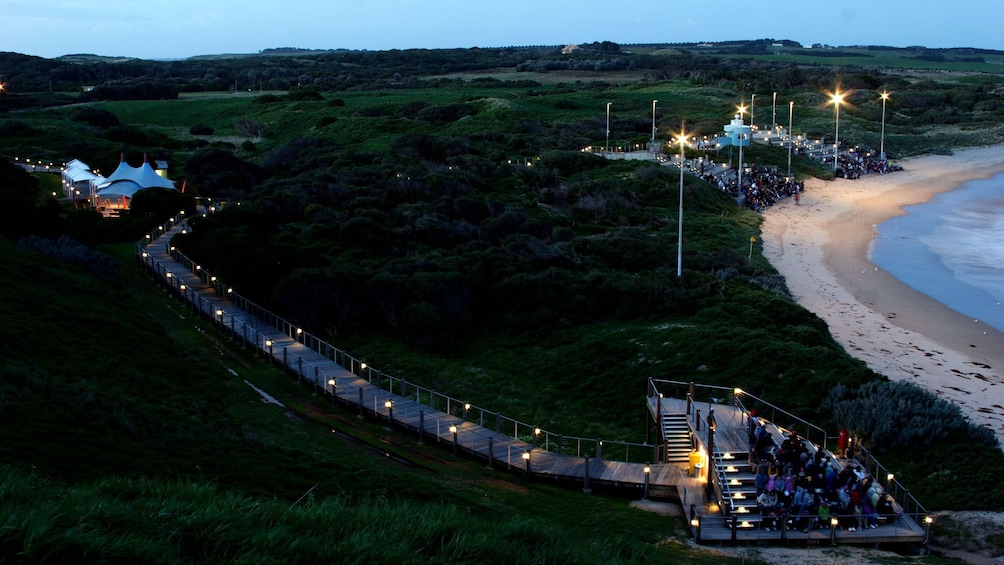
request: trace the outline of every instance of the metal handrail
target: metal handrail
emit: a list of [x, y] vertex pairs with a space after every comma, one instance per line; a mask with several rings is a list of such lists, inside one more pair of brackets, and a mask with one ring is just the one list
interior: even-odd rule
[[[166, 251], [172, 258], [225, 298], [219, 302], [206, 300], [190, 289], [182, 289], [179, 277], [172, 277], [175, 282], [169, 283], [180, 298], [214, 321], [220, 320], [221, 328], [226, 327], [225, 315], [216, 316], [225, 304], [229, 304], [280, 331], [292, 341], [279, 342], [255, 328], [243, 324], [241, 331], [237, 331], [235, 318], [231, 312], [229, 331], [241, 335], [249, 343], [253, 343], [257, 351], [297, 373], [298, 378], [311, 380], [328, 394], [333, 392], [327, 383], [334, 375], [322, 369], [320, 364], [305, 360], [300, 356], [289, 357], [287, 348], [295, 342], [318, 353], [348, 371], [393, 394], [396, 388], [405, 394], [411, 386], [417, 399], [428, 397], [431, 408], [436, 409], [437, 400], [444, 400], [447, 416], [463, 410], [464, 418], [475, 412], [482, 423], [486, 416], [495, 419], [497, 432], [533, 445], [537, 448], [558, 453], [564, 452], [565, 441], [575, 442], [575, 455], [603, 458], [604, 451], [619, 454], [623, 447], [623, 457], [607, 458], [612, 461], [650, 462], [658, 460], [660, 445], [573, 436], [558, 434], [471, 404], [381, 372], [342, 350], [310, 334], [294, 324], [235, 292], [175, 247], [168, 245]], [[146, 235], [134, 245], [137, 258], [156, 272], [161, 279], [166, 279], [169, 272], [164, 266], [148, 255], [147, 248], [176, 225], [186, 221], [184, 214], [179, 214]]]

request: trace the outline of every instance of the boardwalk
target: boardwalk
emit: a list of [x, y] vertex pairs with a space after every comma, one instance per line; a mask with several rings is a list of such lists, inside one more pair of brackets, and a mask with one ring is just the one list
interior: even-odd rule
[[[635, 490], [641, 498], [649, 491], [673, 491], [683, 476], [680, 465], [648, 463], [659, 459], [658, 446], [604, 441], [590, 438], [565, 437], [465, 403], [417, 385], [384, 374], [238, 296], [168, 245], [171, 237], [185, 229], [184, 222], [172, 222], [137, 245], [137, 257], [163, 287], [199, 316], [213, 321], [221, 330], [294, 376], [304, 385], [363, 416], [385, 421], [389, 427], [410, 431], [422, 441], [440, 443], [455, 453], [478, 457], [491, 467], [535, 478], [578, 483], [587, 491], [596, 486]], [[623, 455], [625, 461], [604, 460], [604, 455]]]
[[[650, 381], [647, 403], [657, 437], [655, 443], [604, 442], [598, 439], [561, 436], [382, 373], [238, 295], [169, 246], [170, 236], [185, 229], [183, 222], [173, 221], [136, 245], [137, 259], [169, 293], [235, 340], [296, 377], [303, 385], [362, 416], [386, 422], [388, 428], [411, 432], [423, 442], [434, 442], [455, 453], [484, 461], [491, 468], [517, 473], [529, 478], [579, 486], [588, 493], [594, 486], [629, 492], [638, 497], [678, 498], [688, 516], [691, 532], [699, 542], [872, 543], [924, 543], [928, 533], [919, 525], [922, 509], [907, 493], [892, 516], [886, 517], [878, 528], [852, 532], [827, 523], [803, 532], [799, 525], [769, 531], [756, 510], [753, 471], [747, 461], [749, 412], [741, 403], [741, 391], [710, 386], [715, 396], [703, 403], [695, 401], [693, 383], [686, 392], [670, 381]], [[807, 423], [797, 431], [813, 449], [825, 449], [827, 437], [824, 431]], [[769, 419], [766, 426], [778, 446], [790, 431], [778, 426]], [[875, 477], [881, 477], [882, 467], [866, 457], [864, 463]]]

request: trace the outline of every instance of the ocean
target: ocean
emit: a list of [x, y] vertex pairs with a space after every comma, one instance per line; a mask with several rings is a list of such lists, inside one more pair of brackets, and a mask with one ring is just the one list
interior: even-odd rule
[[904, 207], [905, 214], [885, 221], [877, 227], [878, 237], [872, 242], [871, 257], [873, 262], [905, 284], [937, 300], [952, 309], [1004, 332], [1004, 206], [1004, 173], [991, 178], [966, 182], [954, 190], [937, 195], [929, 202]]

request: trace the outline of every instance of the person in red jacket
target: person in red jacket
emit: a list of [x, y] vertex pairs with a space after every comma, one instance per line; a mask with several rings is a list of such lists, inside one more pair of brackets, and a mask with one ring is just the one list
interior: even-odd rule
[[838, 433], [837, 444], [840, 458], [846, 458], [846, 454], [848, 443], [849, 436], [847, 430], [842, 428]]

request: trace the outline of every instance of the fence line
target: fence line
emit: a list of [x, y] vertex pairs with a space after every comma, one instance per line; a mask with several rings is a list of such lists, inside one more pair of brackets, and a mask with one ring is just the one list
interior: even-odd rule
[[[564, 435], [555, 433], [382, 372], [241, 295], [168, 242], [163, 245], [165, 253], [219, 297], [217, 301], [206, 297], [166, 265], [155, 259], [149, 251], [156, 241], [180, 225], [183, 233], [187, 228], [185, 214], [179, 214], [155, 229], [135, 244], [135, 252], [142, 265], [153, 273], [168, 292], [191, 307], [194, 312], [210, 320], [224, 332], [268, 358], [269, 363], [281, 362], [285, 369], [295, 373], [300, 381], [312, 381], [316, 390], [341, 398], [349, 404], [354, 404], [355, 400], [337, 394], [337, 378], [331, 371], [331, 363], [365, 380], [374, 387], [444, 412], [448, 416], [475, 423], [485, 428], [555, 454], [629, 462], [644, 463], [658, 460], [660, 445]], [[325, 361], [313, 361], [296, 354], [290, 355], [290, 346], [302, 346], [320, 355]], [[269, 328], [281, 332], [284, 337], [280, 339], [268, 333]], [[238, 318], [238, 311], [250, 315], [252, 320]], [[377, 416], [380, 406], [373, 405], [372, 413]], [[371, 400], [376, 404], [379, 400], [374, 396]]]

